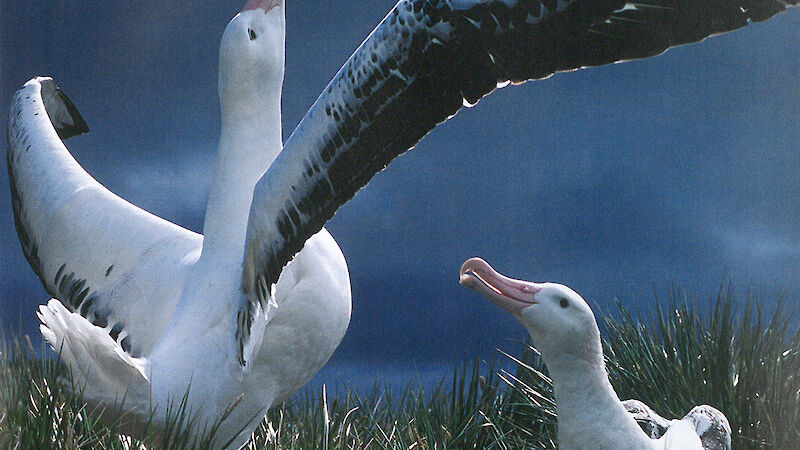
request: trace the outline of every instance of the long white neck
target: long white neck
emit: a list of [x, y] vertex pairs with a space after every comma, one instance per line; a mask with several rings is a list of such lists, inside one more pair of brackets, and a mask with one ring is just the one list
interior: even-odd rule
[[657, 443], [646, 436], [622, 405], [608, 379], [602, 357], [602, 351], [590, 357], [560, 354], [545, 360], [553, 382], [558, 414], [558, 430], [559, 448], [566, 449], [604, 448], [615, 449], [656, 449]]
[[233, 100], [221, 95], [221, 133], [218, 153], [203, 231], [204, 237], [202, 259], [211, 259], [217, 262], [224, 261], [239, 264], [243, 256], [247, 222], [255, 185], [282, 149], [280, 80], [262, 87], [268, 91], [254, 92], [250, 99], [235, 95]]

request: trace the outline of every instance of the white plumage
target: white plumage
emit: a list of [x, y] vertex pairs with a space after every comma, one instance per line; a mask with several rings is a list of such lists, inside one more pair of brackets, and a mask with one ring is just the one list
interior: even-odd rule
[[[550, 283], [536, 283], [508, 278], [498, 273], [482, 259], [474, 258], [463, 263], [460, 273], [460, 283], [483, 295], [516, 317], [529, 332], [547, 367], [552, 380], [557, 407], [559, 449], [586, 449], [590, 448], [639, 450], [644, 449], [675, 450], [729, 450], [731, 446], [731, 429], [723, 413], [707, 405], [696, 407], [681, 420], [666, 421], [652, 412], [649, 407], [638, 401], [621, 402], [610, 383], [606, 372], [599, 330], [592, 310], [580, 296], [567, 286]], [[636, 421], [648, 422], [646, 427], [640, 428]]]
[[40, 310], [44, 334], [86, 384], [85, 395], [91, 401], [104, 404], [122, 397], [138, 418], [182, 396], [191, 380], [190, 405], [207, 423], [237, 404], [219, 436], [242, 442], [270, 406], [292, 394], [322, 367], [341, 340], [350, 318], [350, 289], [346, 263], [336, 243], [322, 225], [381, 169], [465, 105], [471, 105], [498, 87], [549, 76], [553, 73], [655, 55], [674, 45], [685, 44], [771, 17], [797, 0], [659, 1], [631, 6], [619, 0], [547, 0], [524, 2], [505, 0], [401, 0], [342, 67], [282, 147], [280, 101], [284, 56], [285, 17], [282, 0], [250, 0], [226, 28], [220, 51], [221, 137], [202, 237], [140, 209], [111, 193], [85, 172], [60, 141], [89, 130], [75, 108], [48, 77], [30, 80], [14, 97], [10, 115], [8, 164], [16, 227], [27, 259], [54, 300]]
[[125, 421], [140, 431], [153, 409], [156, 429], [161, 426], [168, 403], [180, 401], [188, 388], [191, 412], [198, 415], [200, 427], [210, 425], [234, 404], [235, 408], [217, 432], [217, 446], [232, 439], [235, 446], [245, 441], [271, 405], [282, 401], [301, 387], [322, 367], [345, 334], [351, 311], [349, 277], [345, 260], [334, 240], [324, 229], [314, 234], [280, 275], [270, 307], [255, 318], [256, 338], [249, 341], [241, 364], [235, 310], [242, 301], [242, 260], [248, 216], [255, 184], [282, 149], [280, 101], [284, 61], [284, 8], [280, 1], [252, 1], [230, 22], [223, 36], [220, 53], [220, 91], [222, 130], [203, 237], [137, 208], [107, 190], [81, 168], [60, 140], [89, 130], [75, 108], [48, 77], [30, 80], [15, 96], [9, 127], [9, 162], [18, 232], [27, 257], [53, 298], [39, 310], [42, 334], [70, 367], [87, 401], [114, 412], [124, 398]]

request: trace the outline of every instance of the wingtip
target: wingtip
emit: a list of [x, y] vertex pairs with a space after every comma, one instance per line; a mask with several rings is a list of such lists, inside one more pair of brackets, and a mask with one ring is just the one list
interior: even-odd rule
[[57, 133], [60, 139], [65, 140], [75, 136], [89, 133], [88, 126], [76, 107], [72, 102], [61, 90], [50, 77], [38, 77], [34, 79], [41, 85], [41, 95], [44, 106], [53, 126]]

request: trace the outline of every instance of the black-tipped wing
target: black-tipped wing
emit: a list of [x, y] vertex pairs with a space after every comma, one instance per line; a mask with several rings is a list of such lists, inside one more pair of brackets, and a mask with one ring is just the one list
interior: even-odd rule
[[249, 303], [239, 308], [240, 344], [246, 340], [258, 301], [266, 308], [265, 302], [283, 267], [313, 234], [348, 200], [395, 157], [409, 149], [438, 124], [455, 114], [464, 104], [473, 104], [499, 86], [547, 77], [556, 72], [657, 55], [672, 46], [693, 42], [773, 16], [798, 0], [598, 0], [401, 0], [340, 70], [286, 142], [284, 150], [256, 187], [249, 223], [242, 285]]
[[14, 96], [8, 123], [8, 148], [7, 161], [16, 228], [24, 254], [49, 294], [58, 299], [71, 311], [80, 313], [94, 324], [107, 329], [112, 338], [134, 355], [146, 354], [155, 344], [166, 326], [179, 299], [183, 283], [202, 246], [202, 237], [142, 210], [111, 193], [83, 170], [64, 146], [61, 140], [89, 131], [75, 107], [50, 78], [36, 78], [26, 83]]
[[51, 79], [40, 79], [41, 90], [40, 94], [47, 113], [52, 125], [60, 139], [65, 140], [78, 135], [89, 133], [89, 129], [83, 118], [69, 98], [59, 89]]

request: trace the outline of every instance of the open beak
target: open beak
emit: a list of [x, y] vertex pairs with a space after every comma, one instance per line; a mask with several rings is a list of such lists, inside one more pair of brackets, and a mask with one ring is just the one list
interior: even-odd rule
[[268, 12], [272, 9], [277, 6], [281, 6], [284, 0], [248, 0], [242, 9], [242, 12], [250, 10], [258, 9], [262, 9], [266, 12]]
[[490, 265], [480, 258], [471, 258], [462, 265], [460, 272], [460, 283], [465, 286], [483, 295], [507, 311], [515, 314], [537, 302], [534, 296], [543, 288], [535, 283], [505, 277], [494, 270]]

